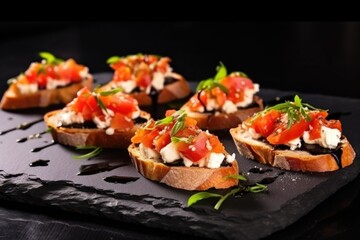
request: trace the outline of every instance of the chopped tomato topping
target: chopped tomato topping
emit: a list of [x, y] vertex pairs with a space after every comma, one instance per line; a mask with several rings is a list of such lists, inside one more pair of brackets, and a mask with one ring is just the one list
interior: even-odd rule
[[149, 148], [154, 148], [154, 139], [159, 135], [159, 131], [155, 129], [155, 130], [149, 132], [142, 137], [141, 143], [145, 146]]
[[177, 148], [180, 153], [185, 157], [189, 159], [194, 162], [196, 162], [200, 160], [206, 156], [209, 152], [209, 150], [206, 143], [208, 139], [205, 132], [201, 132], [199, 135], [194, 138], [191, 144], [184, 142], [181, 141], [176, 144]]
[[240, 102], [244, 100], [244, 91], [246, 88], [251, 89], [255, 88], [254, 87], [253, 82], [249, 79], [244, 77], [236, 76], [230, 76], [232, 75], [225, 77], [221, 82], [228, 90], [229, 91], [227, 96], [229, 100], [230, 100], [235, 103]]
[[280, 112], [275, 110], [271, 110], [264, 116], [260, 116], [255, 119], [252, 124], [252, 126], [256, 132], [260, 134], [261, 136], [266, 138], [267, 137], [273, 132], [276, 127], [276, 123], [280, 117], [281, 115], [281, 113]]
[[295, 123], [289, 128], [284, 124], [280, 124], [282, 125], [276, 127], [272, 133], [266, 138], [269, 142], [269, 143], [274, 145], [281, 144], [285, 144], [292, 140], [297, 138], [301, 136], [308, 128], [309, 124], [306, 120], [302, 119], [300, 121]]
[[119, 96], [115, 95], [105, 96], [100, 96], [100, 100], [103, 102], [106, 107], [115, 112], [120, 113], [131, 118], [132, 113], [137, 110], [137, 102], [135, 99], [128, 95], [124, 94]]
[[111, 120], [111, 122], [110, 127], [116, 129], [130, 129], [134, 127], [134, 123], [131, 118], [128, 118], [128, 117], [116, 112]]
[[159, 135], [154, 139], [154, 143], [155, 149], [156, 151], [160, 152], [160, 150], [171, 142], [171, 140], [170, 131], [166, 131], [168, 132]]
[[312, 120], [310, 123], [309, 138], [311, 140], [313, 140], [321, 137], [321, 127], [324, 126], [328, 127], [329, 128], [338, 129], [341, 133], [342, 129], [341, 122], [338, 120], [328, 120], [324, 119], [328, 116], [328, 113], [323, 111], [319, 111], [321, 112], [311, 112], [311, 115], [310, 113]]
[[77, 81], [81, 80], [80, 72], [85, 68], [85, 67], [76, 63], [75, 60], [70, 58], [66, 61], [61, 63], [54, 68], [61, 79], [68, 79], [73, 81]]
[[122, 66], [118, 68], [116, 68], [114, 73], [113, 80], [117, 82], [119, 81], [123, 81], [130, 80], [132, 78], [132, 74], [131, 69], [127, 66]]

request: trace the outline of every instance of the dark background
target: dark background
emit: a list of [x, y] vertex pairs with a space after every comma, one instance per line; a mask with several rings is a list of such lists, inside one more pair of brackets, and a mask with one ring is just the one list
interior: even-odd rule
[[258, 82], [262, 88], [272, 88], [310, 93], [318, 93], [359, 98], [360, 80], [360, 22], [194, 22], [131, 22], [0, 22], [0, 69], [1, 89], [6, 88], [6, 80], [25, 70], [32, 61], [39, 61], [38, 52], [43, 51], [48, 51], [62, 58], [72, 57], [80, 63], [88, 65], [92, 73], [111, 71], [105, 60], [114, 55], [126, 55], [136, 53], [152, 53], [172, 57], [172, 65], [175, 71], [182, 74], [189, 80], [198, 81], [214, 75], [217, 64], [221, 61], [226, 65], [229, 71], [239, 70], [247, 73], [254, 82]]

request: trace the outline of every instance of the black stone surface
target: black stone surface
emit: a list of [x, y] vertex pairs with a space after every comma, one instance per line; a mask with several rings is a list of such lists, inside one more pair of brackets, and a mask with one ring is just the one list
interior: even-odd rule
[[[77, 176], [80, 165], [103, 162], [113, 164], [124, 162], [131, 163], [126, 150], [107, 150], [91, 160], [74, 160], [73, 156], [83, 153], [57, 144], [35, 153], [29, 151], [33, 148], [48, 144], [52, 138], [48, 133], [38, 138], [29, 140], [23, 143], [17, 143], [16, 139], [43, 131], [46, 127], [42, 121], [25, 130], [16, 130], [0, 136], [0, 198], [7, 200], [34, 205], [54, 207], [62, 210], [113, 219], [122, 222], [139, 224], [152, 228], [172, 231], [195, 236], [217, 239], [255, 239], [268, 236], [292, 224], [309, 212], [319, 204], [352, 180], [358, 175], [360, 167], [358, 157], [351, 166], [332, 173], [305, 173], [287, 172], [270, 185], [268, 193], [248, 194], [239, 198], [231, 198], [224, 203], [220, 211], [213, 210], [214, 200], [209, 199], [189, 208], [186, 205], [188, 197], [194, 193], [175, 189], [142, 178], [131, 165], [126, 166], [93, 175]], [[300, 94], [304, 101], [321, 108], [330, 109], [330, 113], [334, 112], [347, 114], [340, 115], [343, 125], [343, 131], [358, 153], [360, 140], [360, 130], [355, 127], [360, 116], [360, 100], [320, 95]], [[41, 118], [44, 110], [12, 112], [0, 111], [1, 124], [0, 131], [11, 128], [25, 121], [31, 121]], [[267, 167], [252, 161], [240, 157], [229, 135], [223, 132], [220, 136], [228, 151], [236, 153], [242, 171], [245, 175], [251, 167]], [[116, 184], [105, 182], [102, 178], [114, 175], [141, 177], [137, 181], [124, 184]], [[276, 97], [286, 96], [295, 93], [262, 88], [261, 95], [266, 102], [272, 100]], [[248, 173], [248, 177], [253, 180], [276, 174], [279, 170], [275, 169], [264, 174]], [[47, 167], [30, 167], [29, 163], [38, 159], [50, 159]], [[98, 74], [96, 78], [103, 80], [107, 78], [108, 74]]]

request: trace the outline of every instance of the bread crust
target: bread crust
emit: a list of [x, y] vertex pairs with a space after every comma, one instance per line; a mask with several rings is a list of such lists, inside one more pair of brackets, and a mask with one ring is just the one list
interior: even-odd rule
[[65, 104], [70, 102], [76, 95], [76, 94], [81, 88], [86, 87], [89, 89], [93, 89], [93, 77], [89, 74], [85, 79], [78, 83], [73, 83], [68, 86], [54, 89], [40, 90], [34, 93], [28, 94], [20, 94], [16, 86], [12, 84], [9, 88], [4, 94], [0, 103], [0, 108], [6, 110], [13, 110], [30, 108], [41, 107], [46, 107], [55, 104]]
[[[184, 78], [184, 77], [179, 74], [175, 73], [171, 73], [172, 77], [177, 80], [176, 81], [172, 83], [164, 85], [163, 89], [159, 91], [159, 93], [157, 97], [157, 102], [158, 104], [162, 104], [170, 102], [175, 100], [182, 99], [188, 97], [191, 92], [191, 89], [189, 84]], [[136, 93], [132, 93], [128, 94], [130, 95], [138, 101], [139, 106], [148, 106], [153, 104], [152, 101], [152, 97], [144, 92], [134, 92]], [[104, 89], [109, 89], [111, 86], [111, 82], [101, 87]], [[154, 99], [156, 99], [155, 96]]]
[[[74, 128], [58, 127], [54, 121], [54, 117], [62, 111], [60, 110], [55, 110], [45, 114], [44, 118], [46, 125], [52, 129], [51, 132], [52, 136], [55, 141], [65, 145], [74, 146], [95, 146], [105, 148], [126, 148], [130, 145], [131, 141], [131, 137], [133, 137], [136, 131], [142, 124], [136, 124], [132, 129], [120, 130], [115, 130], [114, 134], [110, 135], [106, 134], [104, 129], [88, 129]], [[140, 116], [143, 118], [148, 119], [150, 118], [150, 114], [141, 110]]]
[[253, 102], [255, 102], [258, 106], [248, 108], [240, 109], [233, 113], [216, 113], [218, 114], [206, 113], [193, 112], [189, 110], [185, 106], [181, 108], [187, 111], [188, 116], [197, 120], [197, 125], [202, 129], [215, 130], [228, 129], [236, 127], [250, 116], [257, 112], [263, 110], [263, 100], [258, 96], [254, 94]]
[[236, 160], [229, 166], [222, 167], [214, 169], [199, 167], [169, 166], [151, 159], [146, 159], [142, 157], [138, 146], [132, 144], [128, 147], [128, 151], [131, 158], [132, 162], [140, 174], [144, 176], [145, 178], [163, 183], [172, 187], [181, 189], [203, 191], [211, 188], [224, 189], [238, 184], [238, 179], [225, 177], [234, 174], [238, 174], [239, 168]]
[[348, 166], [352, 164], [356, 154], [353, 148], [345, 136], [340, 142], [341, 146], [342, 152], [340, 159], [341, 163], [337, 164], [337, 159], [331, 154], [324, 154], [314, 155], [306, 151], [300, 150], [278, 150], [274, 148], [274, 146], [264, 142], [252, 139], [245, 134], [245, 131], [240, 124], [237, 128], [230, 129], [230, 133], [240, 154], [249, 159], [256, 160], [261, 163], [287, 170], [308, 172], [306, 171], [315, 172], [323, 172], [334, 171]]

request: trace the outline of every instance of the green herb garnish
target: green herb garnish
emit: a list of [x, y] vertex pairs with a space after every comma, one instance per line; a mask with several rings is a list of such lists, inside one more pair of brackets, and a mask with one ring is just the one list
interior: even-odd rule
[[113, 90], [99, 92], [100, 95], [103, 96], [109, 96], [114, 95], [119, 92], [122, 92], [123, 90], [123, 88], [119, 87], [120, 88], [111, 89]]
[[[230, 191], [224, 195], [208, 192], [199, 192], [190, 196], [187, 203], [189, 207], [196, 203], [197, 202], [204, 199], [216, 197], [216, 198], [220, 198], [213, 208], [216, 210], [218, 210], [226, 199], [240, 191], [255, 193], [263, 192], [263, 191], [267, 190], [267, 186], [257, 183], [255, 185], [247, 186], [246, 187], [242, 186], [241, 186], [234, 188]], [[247, 181], [246, 177], [242, 175], [238, 174], [234, 174], [236, 175], [230, 175], [226, 177], [231, 178], [235, 178], [243, 181]]]
[[79, 159], [87, 159], [92, 158], [100, 154], [103, 150], [103, 148], [94, 146], [77, 146], [76, 149], [82, 150], [93, 149], [92, 151], [86, 154], [77, 156], [73, 156], [73, 158], [78, 160]]
[[108, 58], [106, 62], [108, 64], [113, 64], [121, 60], [122, 58], [118, 56], [113, 56], [109, 58]]
[[286, 101], [283, 103], [278, 104], [270, 107], [266, 107], [263, 111], [257, 113], [252, 117], [251, 121], [255, 120], [258, 117], [264, 114], [265, 114], [271, 110], [275, 110], [279, 111], [288, 115], [287, 129], [288, 128], [289, 128], [296, 122], [300, 122], [301, 118], [307, 120], [305, 121], [310, 121], [311, 119], [309, 115], [310, 110], [324, 111], [328, 111], [326, 110], [321, 109], [311, 106], [312, 105], [306, 103], [302, 103], [302, 99], [297, 95], [295, 95], [294, 100], [293, 102], [289, 101]]
[[217, 68], [217, 72], [214, 78], [210, 78], [205, 80], [202, 80], [198, 85], [196, 89], [197, 92], [203, 90], [210, 90], [216, 87], [219, 87], [223, 92], [228, 93], [228, 89], [223, 85], [221, 84], [221, 80], [227, 76], [227, 70], [223, 63], [221, 61], [220, 64]]
[[63, 59], [57, 58], [52, 54], [48, 52], [40, 52], [39, 54], [41, 58], [45, 59], [48, 64], [54, 64], [56, 65], [64, 61]]

